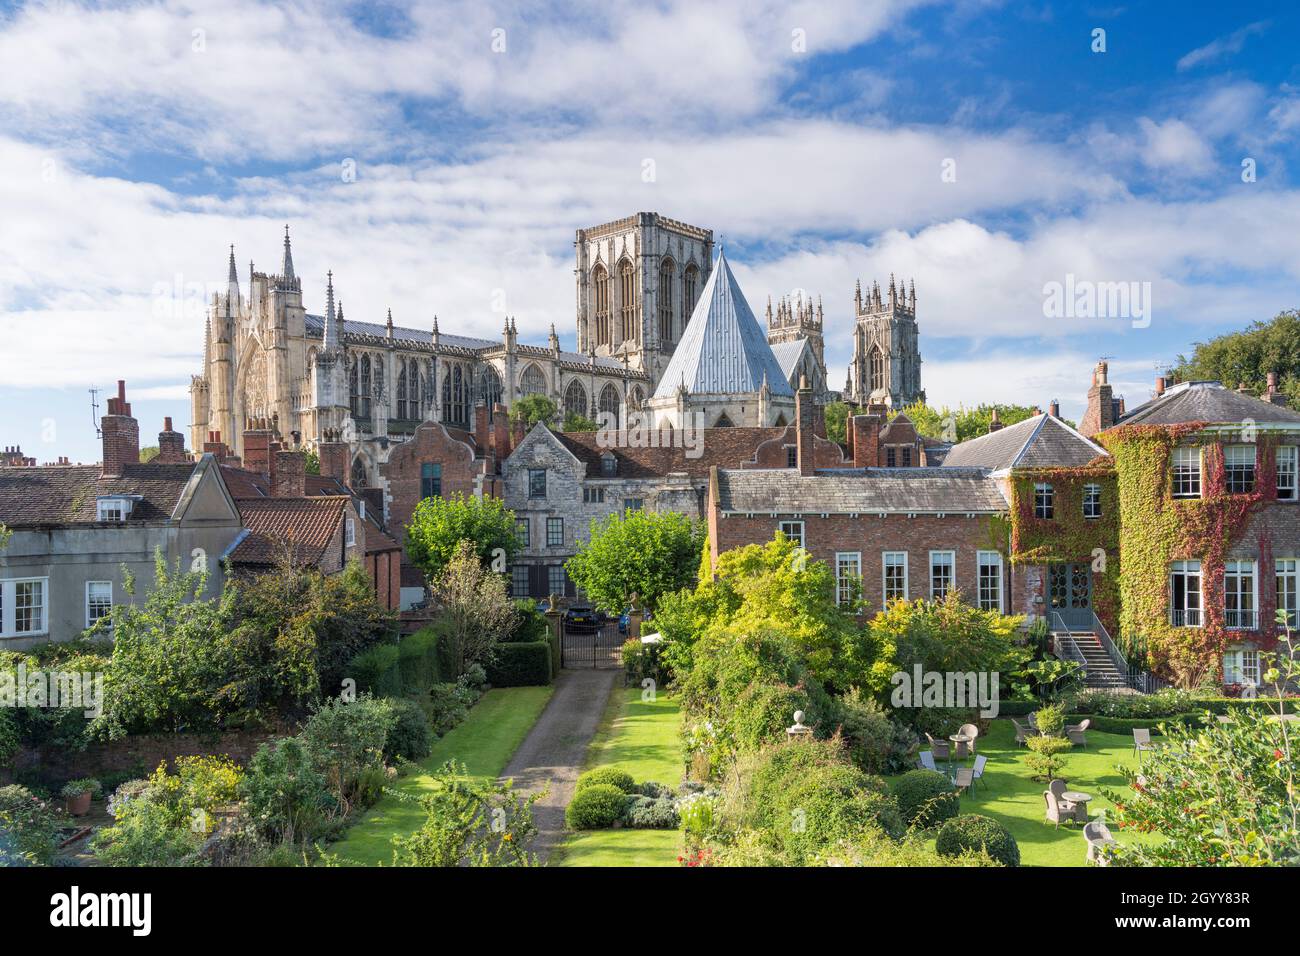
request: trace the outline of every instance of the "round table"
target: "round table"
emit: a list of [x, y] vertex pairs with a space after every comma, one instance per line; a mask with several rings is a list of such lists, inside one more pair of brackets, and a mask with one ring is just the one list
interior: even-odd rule
[[1085, 815], [1087, 811], [1087, 803], [1093, 799], [1091, 795], [1083, 792], [1071, 791], [1066, 791], [1061, 795], [1064, 800], [1082, 807]]
[[953, 734], [948, 739], [955, 744], [955, 756], [960, 759], [968, 756], [967, 746], [974, 738], [967, 735], [957, 734]]

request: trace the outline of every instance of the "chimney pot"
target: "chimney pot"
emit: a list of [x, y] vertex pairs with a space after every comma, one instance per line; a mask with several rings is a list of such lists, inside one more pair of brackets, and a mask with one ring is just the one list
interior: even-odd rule
[[1060, 411], [1059, 400], [1053, 399], [1050, 403], [1049, 408], [1049, 412], [1052, 417], [1056, 418], [1060, 418]]

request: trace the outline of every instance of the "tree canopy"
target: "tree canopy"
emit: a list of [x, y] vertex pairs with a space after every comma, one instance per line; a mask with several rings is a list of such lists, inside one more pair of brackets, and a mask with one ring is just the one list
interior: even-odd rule
[[540, 394], [531, 394], [523, 397], [515, 401], [510, 408], [509, 416], [512, 423], [522, 423], [526, 429], [530, 429], [540, 422], [550, 427], [555, 421], [557, 414], [557, 405], [551, 398]]
[[572, 579], [595, 605], [613, 613], [619, 613], [627, 607], [632, 594], [636, 593], [644, 606], [654, 609], [662, 596], [691, 585], [694, 581], [704, 532], [700, 524], [677, 512], [649, 512], [630, 509], [624, 514], [613, 514], [592, 523], [589, 538], [566, 564]]
[[1244, 384], [1250, 391], [1261, 392], [1266, 388], [1268, 372], [1278, 372], [1279, 388], [1287, 395], [1293, 406], [1300, 405], [1300, 311], [1288, 310], [1267, 321], [1256, 321], [1243, 330], [1218, 336], [1207, 341], [1195, 343], [1191, 357], [1180, 355], [1171, 372], [1178, 381], [1203, 380], [1216, 380], [1231, 388]]
[[465, 495], [453, 495], [449, 497], [429, 497], [419, 502], [407, 526], [406, 550], [411, 561], [431, 579], [438, 577], [449, 564], [457, 546], [462, 540], [471, 542], [483, 565], [491, 565], [494, 571], [504, 572], [509, 561], [520, 548], [514, 514], [497, 498], [477, 498]]

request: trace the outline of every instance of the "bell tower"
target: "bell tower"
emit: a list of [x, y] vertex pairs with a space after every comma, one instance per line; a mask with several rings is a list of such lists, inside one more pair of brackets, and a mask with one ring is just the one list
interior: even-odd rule
[[849, 367], [845, 398], [858, 405], [885, 405], [895, 409], [925, 399], [920, 380], [921, 361], [916, 320], [916, 298], [914, 281], [906, 288], [891, 274], [887, 291], [883, 292], [879, 284], [875, 282], [865, 295], [859, 280], [855, 292], [854, 357]]

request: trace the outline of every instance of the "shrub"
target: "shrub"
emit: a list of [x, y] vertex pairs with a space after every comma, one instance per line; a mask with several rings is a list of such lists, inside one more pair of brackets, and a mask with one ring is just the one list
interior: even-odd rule
[[398, 646], [402, 693], [408, 696], [426, 696], [440, 679], [438, 661], [437, 632], [427, 627], [405, 636]]
[[476, 693], [462, 683], [438, 683], [431, 689], [428, 702], [429, 717], [433, 732], [440, 737], [464, 720], [470, 708], [477, 698]]
[[1047, 782], [1059, 776], [1066, 762], [1061, 755], [1071, 749], [1072, 745], [1068, 738], [1060, 737], [1037, 736], [1028, 738], [1025, 745], [1032, 751], [1026, 758], [1026, 764], [1032, 772], [1030, 778], [1042, 782]]
[[367, 770], [383, 766], [383, 756], [389, 733], [396, 721], [391, 701], [363, 694], [351, 703], [332, 697], [317, 708], [303, 726], [300, 736], [315, 767], [325, 775], [341, 807], [346, 811], [359, 794], [362, 774]]
[[915, 769], [903, 774], [895, 783], [893, 791], [904, 819], [908, 825], [923, 829], [934, 826], [956, 815], [959, 809], [959, 797], [951, 782], [944, 774], [926, 769]]
[[673, 788], [661, 783], [650, 781], [641, 783], [637, 786], [635, 792], [643, 796], [654, 798], [671, 797], [674, 795]]
[[298, 738], [284, 738], [272, 743], [263, 743], [251, 760], [240, 786], [240, 794], [246, 802], [249, 816], [262, 834], [277, 843], [306, 842], [322, 834], [326, 823], [338, 806], [331, 796], [324, 776], [313, 766], [306, 748]]
[[621, 791], [628, 794], [637, 793], [637, 788], [631, 775], [615, 766], [601, 766], [581, 774], [576, 783], [575, 792], [579, 792], [591, 786], [600, 785], [614, 786]]
[[941, 856], [954, 857], [966, 852], [983, 850], [994, 860], [1008, 867], [1020, 866], [1020, 853], [1015, 839], [1003, 825], [986, 816], [975, 814], [962, 814], [945, 822], [938, 833], [935, 849]]
[[410, 760], [416, 760], [428, 756], [431, 751], [432, 741], [429, 718], [422, 707], [413, 701], [404, 699], [391, 701], [394, 723], [388, 735], [385, 747], [385, 758], [391, 762], [400, 757]]
[[485, 667], [488, 682], [497, 687], [540, 686], [549, 684], [551, 679], [551, 668], [550, 645], [546, 642], [530, 642], [526, 643], [502, 643], [497, 645], [495, 654]]
[[609, 828], [622, 818], [628, 801], [628, 796], [622, 789], [608, 784], [593, 784], [577, 792], [565, 811], [565, 821], [570, 828], [576, 830], [587, 830]]
[[402, 694], [402, 677], [400, 665], [400, 652], [398, 646], [391, 644], [383, 644], [368, 649], [353, 657], [349, 665], [347, 677], [355, 679], [358, 692], [367, 692], [380, 697], [396, 697]]
[[910, 767], [918, 739], [911, 730], [891, 720], [884, 708], [854, 687], [839, 700], [839, 720], [841, 731], [848, 744], [850, 760], [866, 773], [898, 773]]
[[1065, 718], [1065, 710], [1063, 706], [1058, 704], [1048, 704], [1041, 707], [1035, 712], [1035, 723], [1041, 734], [1050, 737], [1058, 737], [1064, 732]]
[[0, 866], [51, 865], [60, 837], [59, 827], [60, 817], [58, 810], [23, 786], [11, 785], [0, 787]]
[[99, 780], [92, 778], [79, 778], [67, 782], [60, 791], [60, 795], [66, 799], [73, 799], [89, 792], [93, 798], [98, 798], [103, 791], [103, 787]]
[[673, 800], [669, 798], [656, 798], [645, 796], [637, 796], [632, 798], [627, 807], [624, 820], [626, 825], [633, 828], [652, 829], [674, 829], [679, 826], [680, 817]]

